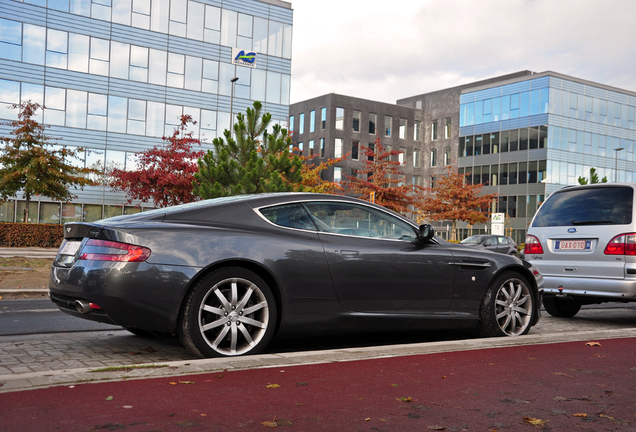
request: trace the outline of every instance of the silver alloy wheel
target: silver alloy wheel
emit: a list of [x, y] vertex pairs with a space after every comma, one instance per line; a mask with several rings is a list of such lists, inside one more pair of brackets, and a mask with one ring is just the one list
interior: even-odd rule
[[269, 307], [266, 297], [259, 287], [247, 279], [239, 278], [228, 278], [217, 283], [208, 291], [200, 305], [198, 319], [199, 330], [205, 341], [212, 349], [220, 354], [228, 356], [240, 355], [248, 352], [256, 346], [265, 335], [269, 321]]
[[499, 327], [506, 335], [513, 336], [521, 335], [530, 325], [532, 314], [532, 297], [529, 289], [525, 282], [516, 278], [509, 278], [499, 288], [496, 295], [495, 304], [495, 314], [497, 323]]

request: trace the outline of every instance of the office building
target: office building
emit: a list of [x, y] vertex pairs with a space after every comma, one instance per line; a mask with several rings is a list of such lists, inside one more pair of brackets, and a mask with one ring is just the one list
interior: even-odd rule
[[[87, 148], [79, 164], [104, 170], [114, 167], [134, 169], [136, 153], [162, 144], [162, 136], [170, 136], [182, 114], [190, 114], [198, 125], [189, 129], [203, 141], [203, 149], [209, 149], [214, 138], [230, 127], [230, 111], [243, 112], [258, 99], [276, 123], [287, 124], [291, 69], [292, 11], [290, 2], [274, 0], [1, 0], [0, 5], [0, 120], [7, 121], [17, 118], [17, 111], [8, 109], [10, 105], [30, 100], [46, 107], [38, 121], [50, 126], [46, 135], [63, 139], [55, 144]], [[124, 207], [125, 194], [112, 192], [106, 185], [77, 190], [78, 199], [71, 203], [50, 202], [46, 197], [37, 197], [29, 210], [32, 222], [62, 223], [72, 221], [86, 221], [140, 211], [140, 203]], [[25, 203], [18, 198], [0, 207], [0, 221], [10, 222], [23, 212]], [[0, 135], [9, 136], [9, 126], [0, 126]]]

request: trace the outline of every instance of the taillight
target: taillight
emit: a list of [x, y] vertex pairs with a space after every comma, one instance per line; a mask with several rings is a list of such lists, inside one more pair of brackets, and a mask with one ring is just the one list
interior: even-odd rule
[[625, 233], [614, 237], [607, 245], [604, 251], [605, 255], [636, 255], [636, 233]]
[[147, 260], [150, 256], [152, 250], [143, 247], [119, 242], [91, 239], [85, 245], [79, 258], [81, 260], [94, 260], [107, 261], [130, 262], [141, 262]]
[[540, 242], [536, 236], [532, 235], [527, 235], [525, 241], [524, 251], [524, 255], [535, 254], [543, 254], [544, 252]]

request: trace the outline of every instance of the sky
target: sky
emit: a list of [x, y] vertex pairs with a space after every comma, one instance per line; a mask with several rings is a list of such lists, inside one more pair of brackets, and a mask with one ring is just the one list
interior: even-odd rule
[[392, 104], [399, 99], [523, 70], [538, 72], [551, 71], [636, 92], [636, 0], [291, 0], [293, 12], [293, 34], [291, 104], [332, 92]]

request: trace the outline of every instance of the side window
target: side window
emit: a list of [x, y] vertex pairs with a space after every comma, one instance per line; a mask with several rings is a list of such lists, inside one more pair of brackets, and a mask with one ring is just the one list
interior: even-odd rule
[[316, 231], [317, 229], [307, 212], [300, 204], [287, 204], [289, 205], [284, 205], [260, 209], [261, 214], [271, 222], [277, 225], [290, 228], [302, 229]]
[[491, 246], [496, 245], [497, 241], [497, 239], [495, 238], [490, 238], [486, 240], [485, 245], [486, 246]]
[[509, 242], [507, 238], [505, 237], [498, 237], [498, 243], [504, 245], [509, 244]]
[[416, 233], [411, 225], [391, 215], [372, 208], [356, 204], [328, 202], [304, 203], [306, 208], [314, 219], [320, 231], [348, 235], [388, 239], [398, 239], [412, 241], [416, 239]]

